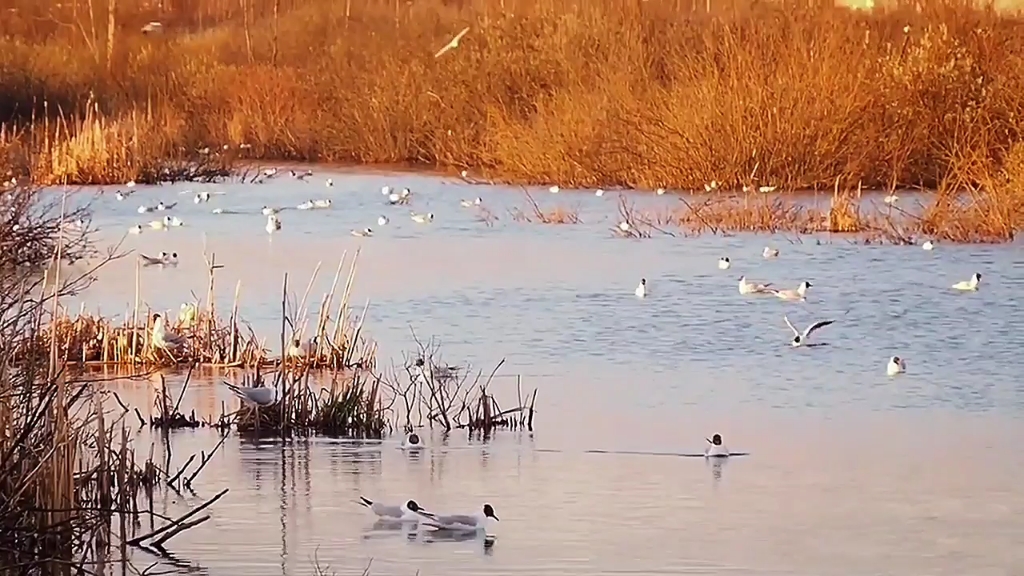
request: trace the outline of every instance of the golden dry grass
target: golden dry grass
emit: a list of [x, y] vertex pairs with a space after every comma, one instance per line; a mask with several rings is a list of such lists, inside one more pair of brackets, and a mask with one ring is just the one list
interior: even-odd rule
[[[706, 14], [703, 4], [671, 0], [571, 2], [567, 0], [384, 1], [254, 0], [174, 3], [170, 9], [100, 0], [86, 4], [14, 1], [0, 24], [0, 119], [24, 124], [61, 111], [73, 118], [85, 118], [84, 102], [91, 96], [103, 117], [43, 145], [33, 137], [31, 156], [40, 181], [106, 181], [108, 172], [131, 173], [147, 163], [137, 155], [173, 155], [206, 147], [249, 145], [256, 158], [363, 163], [411, 163], [477, 169], [518, 182], [556, 182], [565, 185], [697, 188], [713, 178], [730, 189], [752, 181], [792, 188], [850, 186], [939, 185], [966, 149], [998, 164], [1018, 139], [1024, 92], [1024, 29], [1017, 19], [948, 0], [859, 12], [824, 4], [735, 2]], [[434, 52], [465, 26], [472, 27], [458, 48], [436, 59]], [[151, 18], [163, 21], [165, 32], [145, 36], [138, 29]]]

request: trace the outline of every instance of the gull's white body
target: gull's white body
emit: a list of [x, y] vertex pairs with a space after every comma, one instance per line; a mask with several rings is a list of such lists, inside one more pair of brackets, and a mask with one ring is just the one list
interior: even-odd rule
[[264, 206], [261, 211], [264, 216], [268, 216], [279, 213], [280, 209], [278, 208], [273, 208], [266, 206]]
[[459, 204], [463, 207], [471, 207], [476, 205], [480, 205], [482, 202], [482, 198], [478, 197], [471, 201], [469, 200], [461, 200]]
[[716, 457], [714, 458], [728, 457], [730, 454], [729, 449], [724, 444], [716, 445], [709, 442], [705, 450], [705, 457]]
[[411, 219], [415, 222], [423, 224], [423, 223], [427, 223], [432, 222], [433, 218], [433, 213], [428, 213], [426, 214], [412, 214]]
[[602, 189], [597, 189], [595, 192], [595, 196], [600, 197], [602, 197], [604, 194], [604, 190]]
[[887, 375], [892, 376], [905, 372], [906, 368], [905, 362], [903, 359], [896, 357], [892, 357], [889, 362], [887, 366]]
[[387, 225], [389, 223], [389, 219], [386, 216], [382, 215], [378, 217], [377, 221], [378, 225], [383, 226]]
[[153, 208], [146, 206], [143, 205], [138, 207], [137, 212], [140, 214], [148, 213], [153, 211]]
[[270, 214], [267, 218], [267, 222], [265, 228], [268, 234], [272, 234], [276, 232], [281, 230], [281, 223], [279, 219], [276, 214]]
[[553, 194], [555, 194], [559, 193], [560, 189], [560, 187], [556, 185], [554, 185], [549, 188], [549, 192]]
[[410, 433], [405, 436], [399, 448], [405, 450], [420, 450], [424, 448], [422, 437], [418, 434]]
[[447, 52], [458, 47], [459, 46], [459, 42], [464, 35], [468, 33], [470, 29], [469, 27], [466, 27], [458, 33], [455, 37], [439, 50], [435, 54], [435, 58], [438, 58]]
[[779, 250], [773, 248], [765, 247], [762, 253], [762, 256], [767, 259], [768, 258], [776, 258], [779, 254]]
[[154, 347], [166, 350], [172, 350], [177, 348], [184, 344], [185, 339], [167, 329], [163, 317], [158, 315], [155, 319], [151, 332], [151, 341]]
[[245, 403], [252, 406], [264, 407], [273, 405], [278, 401], [278, 391], [276, 388], [258, 387], [240, 387], [225, 381], [224, 384], [237, 396]]
[[366, 228], [362, 230], [352, 230], [351, 233], [353, 236], [362, 237], [370, 237], [373, 233], [371, 228]]
[[815, 322], [806, 328], [802, 333], [795, 328], [789, 320], [787, 316], [783, 316], [787, 326], [794, 332], [794, 338], [791, 342], [791, 346], [796, 347], [802, 346], [807, 344], [812, 333], [823, 327], [827, 326], [833, 323], [833, 320], [827, 320]]
[[406, 522], [420, 522], [424, 517], [408, 508], [407, 503], [403, 503], [399, 505], [386, 504], [378, 501], [373, 501], [361, 496], [359, 503], [368, 508], [379, 518], [387, 520]]
[[640, 298], [645, 298], [647, 294], [647, 288], [646, 281], [642, 280], [640, 284], [636, 287], [635, 291], [635, 295]]
[[780, 299], [792, 301], [801, 301], [805, 299], [807, 290], [809, 288], [809, 284], [805, 281], [800, 284], [796, 290], [776, 290], [771, 293], [775, 294]]
[[159, 220], [155, 220], [148, 223], [148, 225], [151, 229], [158, 230], [166, 230], [168, 225], [167, 222], [167, 218]]
[[463, 532], [486, 531], [487, 523], [488, 518], [481, 512], [477, 512], [473, 514], [420, 514], [421, 517], [420, 524], [424, 526], [442, 530], [446, 530]]
[[129, 228], [129, 233], [132, 234], [140, 234], [144, 231], [143, 230], [141, 225], [136, 225]]
[[772, 283], [762, 284], [747, 282], [745, 276], [742, 276], [739, 280], [738, 290], [741, 295], [745, 295], [770, 292], [769, 287]]
[[302, 210], [308, 210], [314, 208], [314, 202], [311, 200], [307, 200], [307, 201], [300, 204], [296, 207], [297, 209]]
[[332, 199], [321, 199], [319, 200], [314, 200], [313, 202], [314, 208], [321, 209], [325, 209], [331, 207], [332, 203]]
[[727, 258], [721, 258], [718, 262], [718, 268], [722, 270], [725, 270], [730, 268], [731, 267], [731, 263], [729, 259]]
[[962, 281], [952, 285], [953, 289], [961, 291], [977, 291], [980, 283], [981, 278], [980, 274], [975, 273], [969, 281]]
[[934, 244], [932, 241], [928, 240], [929, 241], [925, 241], [922, 245], [922, 248], [925, 250], [930, 251], [934, 249]]

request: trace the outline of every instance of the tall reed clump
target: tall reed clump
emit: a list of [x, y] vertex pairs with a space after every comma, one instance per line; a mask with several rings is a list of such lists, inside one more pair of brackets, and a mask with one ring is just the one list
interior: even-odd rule
[[66, 216], [88, 220], [87, 210], [55, 210], [64, 204], [43, 204], [37, 194], [20, 188], [3, 196], [5, 205], [0, 214], [3, 246], [0, 250], [0, 567], [21, 574], [69, 574], [101, 572], [115, 541], [125, 542], [137, 524], [141, 495], [150, 491], [158, 481], [158, 470], [150, 461], [137, 465], [129, 431], [122, 420], [108, 415], [92, 381], [66, 369], [59, 359], [55, 341], [39, 337], [60, 298], [71, 295], [89, 283], [89, 275], [61, 277], [61, 267], [46, 264], [84, 256], [89, 250], [88, 232], [64, 227]]
[[[330, 290], [321, 300], [318, 314], [311, 318], [306, 312], [306, 301], [319, 269], [314, 272], [300, 306], [302, 313], [295, 322], [289, 321], [288, 333], [283, 341], [283, 356], [272, 356], [265, 343], [241, 318], [238, 311], [241, 286], [237, 284], [230, 312], [225, 316], [215, 308], [217, 255], [205, 255], [208, 272], [207, 294], [204, 300], [184, 303], [175, 314], [140, 308], [138, 295], [134, 307], [127, 309], [121, 320], [117, 321], [87, 313], [83, 307], [74, 315], [62, 307], [57, 307], [50, 322], [43, 326], [39, 335], [41, 341], [54, 341], [59, 358], [63, 363], [144, 368], [159, 366], [262, 367], [280, 365], [284, 356], [290, 365], [318, 369], [374, 369], [376, 346], [363, 332], [366, 307], [357, 316], [350, 308], [349, 302], [356, 276], [358, 251], [351, 262], [339, 295], [339, 285], [348, 255], [343, 254]], [[152, 340], [154, 312], [162, 313], [168, 329], [185, 339], [185, 345], [169, 350], [156, 347]], [[34, 349], [34, 344], [15, 350], [15, 358]], [[314, 334], [303, 344], [303, 331]], [[141, 291], [138, 273], [136, 279], [137, 291]]]
[[[733, 190], [749, 180], [786, 188], [830, 188], [838, 177], [844, 190], [861, 181], [866, 189], [914, 185], [936, 187], [949, 175], [956, 150], [972, 149], [999, 166], [1011, 145], [1021, 139], [1020, 116], [1024, 106], [1024, 28], [1015, 17], [959, 0], [886, 3], [867, 13], [825, 3], [737, 1], [724, 5], [688, 0], [617, 1], [493, 0], [454, 3], [443, 0], [339, 2], [316, 0], [142, 4], [97, 0], [85, 8], [73, 3], [42, 9], [28, 0], [13, 0], [0, 26], [0, 119], [40, 132], [43, 118], [62, 110], [83, 117], [83, 99], [90, 93], [112, 139], [130, 142], [136, 130], [128, 119], [146, 118], [145, 137], [162, 143], [144, 154], [244, 146], [257, 158], [364, 163], [399, 163], [474, 168], [523, 183], [556, 182], [564, 186], [619, 186], [696, 189], [712, 179]], [[51, 148], [59, 157], [48, 157], [30, 137], [38, 180], [94, 178], [73, 159], [75, 146]], [[466, 25], [471, 29], [456, 48], [435, 59], [434, 52]], [[163, 33], [144, 34], [140, 29], [149, 19], [164, 22]], [[91, 150], [98, 137], [68, 138]], [[94, 123], [71, 130], [92, 133]]]

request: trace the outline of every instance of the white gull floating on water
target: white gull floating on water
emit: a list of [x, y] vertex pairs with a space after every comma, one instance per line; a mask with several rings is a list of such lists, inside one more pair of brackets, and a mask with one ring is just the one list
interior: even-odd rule
[[419, 523], [425, 526], [441, 530], [462, 531], [485, 531], [488, 519], [492, 517], [495, 521], [499, 520], [490, 504], [483, 504], [482, 511], [471, 515], [461, 514], [442, 515], [425, 512], [418, 512], [423, 517]]

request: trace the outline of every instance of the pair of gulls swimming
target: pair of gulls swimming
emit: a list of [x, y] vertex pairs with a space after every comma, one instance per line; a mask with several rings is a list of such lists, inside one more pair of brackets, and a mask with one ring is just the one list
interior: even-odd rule
[[488, 520], [499, 521], [492, 506], [486, 503], [482, 507], [480, 511], [472, 514], [436, 514], [425, 510], [413, 500], [409, 500], [401, 505], [387, 504], [360, 496], [358, 503], [371, 510], [381, 520], [397, 522], [411, 526], [421, 526], [431, 528], [438, 531], [463, 532], [485, 532]]
[[164, 251], [160, 251], [155, 257], [150, 256], [140, 253], [140, 258], [144, 266], [164, 265], [171, 266], [176, 266], [178, 263], [178, 256], [176, 252], [168, 253]]

